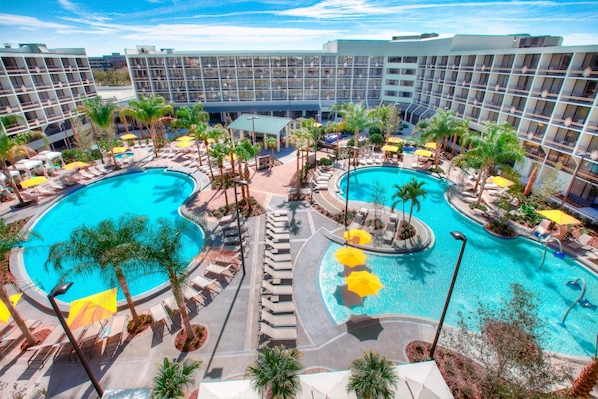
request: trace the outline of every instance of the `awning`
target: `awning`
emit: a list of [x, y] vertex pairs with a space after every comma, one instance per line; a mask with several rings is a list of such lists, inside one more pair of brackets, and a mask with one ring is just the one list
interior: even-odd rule
[[282, 131], [293, 119], [287, 118], [249, 114], [243, 114], [227, 127], [236, 130], [242, 130], [247, 132], [254, 131], [255, 133], [259, 133], [271, 135], [275, 135]]

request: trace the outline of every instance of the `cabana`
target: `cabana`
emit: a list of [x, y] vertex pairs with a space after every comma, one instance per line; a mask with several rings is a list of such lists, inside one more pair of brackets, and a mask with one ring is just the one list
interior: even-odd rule
[[28, 175], [26, 176], [31, 176], [33, 171], [33, 174], [38, 175], [39, 173], [43, 174], [47, 179], [48, 177], [45, 169], [43, 166], [43, 162], [39, 160], [25, 159], [15, 162], [14, 167], [18, 170], [24, 171]]
[[265, 144], [265, 140], [267, 136], [276, 136], [277, 142], [277, 152], [280, 152], [280, 143], [281, 133], [284, 132], [285, 142], [285, 147], [288, 148], [289, 126], [293, 119], [287, 118], [248, 114], [243, 114], [229, 125], [227, 127], [233, 130], [240, 131], [240, 139], [244, 138], [244, 132], [253, 132], [254, 135], [261, 134], [264, 141], [264, 148], [268, 148]]
[[30, 158], [30, 159], [35, 160], [39, 160], [45, 162], [47, 165], [47, 167], [53, 167], [53, 161], [57, 159], [59, 159], [62, 167], [63, 166], [65, 165], [61, 152], [49, 151], [41, 151], [36, 155]]

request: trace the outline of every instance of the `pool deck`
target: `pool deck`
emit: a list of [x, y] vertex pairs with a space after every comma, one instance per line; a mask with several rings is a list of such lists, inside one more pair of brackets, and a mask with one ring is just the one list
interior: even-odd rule
[[[343, 227], [315, 210], [306, 202], [288, 202], [286, 193], [296, 166], [293, 157], [287, 157], [287, 162], [270, 170], [257, 172], [252, 180], [251, 193], [270, 210], [288, 209], [291, 252], [294, 263], [294, 299], [296, 303], [298, 327], [297, 347], [303, 352], [303, 364], [307, 370], [343, 370], [348, 368], [352, 359], [361, 356], [363, 350], [381, 351], [387, 358], [399, 363], [408, 363], [405, 351], [406, 345], [413, 340], [433, 340], [436, 321], [399, 317], [380, 317], [379, 326], [365, 324], [349, 334], [346, 324], [337, 325], [324, 308], [315, 283], [320, 259], [330, 241], [326, 234], [342, 235]], [[200, 381], [236, 379], [242, 378], [248, 365], [255, 359], [256, 349], [265, 343], [257, 335], [260, 293], [262, 277], [261, 270], [265, 236], [265, 215], [248, 220], [250, 236], [246, 260], [247, 274], [238, 273], [206, 307], [192, 313], [192, 323], [206, 325], [209, 335], [206, 345], [193, 353], [181, 353], [174, 348], [174, 333], [153, 327], [133, 338], [127, 337], [114, 357], [106, 358], [97, 353], [89, 360], [94, 372], [105, 389], [149, 387], [163, 357], [180, 360], [190, 358], [203, 360], [207, 368], [199, 372], [194, 387], [198, 388]], [[94, 391], [81, 365], [77, 361], [53, 363], [51, 359], [43, 366], [28, 367], [29, 353], [14, 349], [0, 361], [0, 381], [21, 386], [39, 384], [38, 389], [45, 388], [51, 398], [83, 398], [94, 397]], [[209, 204], [211, 209], [224, 201], [222, 194], [204, 187], [185, 204], [190, 210], [205, 210]], [[58, 325], [55, 315], [35, 307], [25, 299], [16, 306], [24, 318], [40, 320], [44, 325]], [[53, 200], [12, 212], [0, 209], [0, 215], [8, 221], [16, 220], [30, 215], [39, 215]], [[148, 158], [137, 165], [179, 168], [174, 161]], [[453, 196], [450, 201], [457, 208], [474, 219], [466, 203]], [[147, 310], [151, 306], [162, 301], [170, 293], [166, 293], [138, 306], [139, 311]], [[213, 234], [217, 234], [215, 218], [207, 218]], [[202, 183], [207, 181], [205, 176], [188, 169]], [[460, 172], [452, 170], [450, 180], [458, 181]], [[205, 266], [201, 265], [191, 277], [203, 272]], [[176, 318], [174, 332], [179, 330], [180, 323]], [[229, 200], [234, 201], [233, 192], [229, 188]]]

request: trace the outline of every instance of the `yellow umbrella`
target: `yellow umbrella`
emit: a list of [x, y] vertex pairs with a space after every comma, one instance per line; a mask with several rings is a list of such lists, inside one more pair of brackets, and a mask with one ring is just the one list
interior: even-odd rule
[[31, 187], [47, 182], [47, 178], [46, 178], [42, 176], [35, 176], [37, 177], [32, 177], [23, 181], [20, 183], [22, 188], [26, 188]]
[[120, 137], [121, 140], [135, 140], [139, 138], [134, 134], [128, 133], [130, 134], [126, 134]]
[[501, 187], [508, 187], [515, 184], [515, 182], [500, 176], [493, 176], [488, 179], [491, 183], [492, 183], [497, 185]]
[[356, 248], [350, 247], [344, 247], [340, 249], [335, 253], [335, 258], [342, 264], [351, 267], [364, 264], [366, 259], [366, 255], [360, 250]]
[[71, 329], [76, 329], [90, 324], [99, 321], [109, 318], [115, 315], [117, 310], [116, 292], [117, 288], [114, 288], [80, 299], [72, 301], [67, 322]]
[[367, 271], [358, 271], [356, 272], [352, 272], [346, 279], [348, 290], [356, 293], [361, 297], [372, 295], [376, 295], [383, 286], [380, 281], [378, 277], [372, 274]]
[[73, 170], [86, 167], [90, 165], [89, 164], [84, 162], [76, 161], [70, 163], [65, 165], [64, 168], [68, 170]]
[[570, 225], [581, 224], [582, 222], [575, 218], [567, 214], [560, 210], [543, 210], [537, 212], [542, 215], [560, 225]]
[[381, 149], [382, 151], [397, 152], [399, 148], [397, 146], [389, 145], [384, 145]]
[[182, 141], [175, 143], [175, 146], [181, 148], [187, 148], [194, 145], [195, 143], [192, 141]]
[[390, 137], [388, 140], [389, 143], [400, 143], [404, 141], [403, 139], [396, 137]]
[[[8, 309], [5, 304], [1, 301], [0, 302], [0, 321], [1, 321], [5, 323], [10, 319], [11, 315]], [[11, 302], [15, 307], [16, 305], [23, 294], [22, 293], [18, 293], [9, 297], [10, 302]]]
[[[234, 154], [233, 153], [232, 160], [236, 160], [235, 161], [237, 160], [237, 156], [238, 155]], [[228, 154], [225, 158], [228, 160], [231, 160], [231, 156], [229, 155]]]
[[176, 141], [184, 142], [188, 141], [192, 141], [195, 140], [194, 138], [190, 136], [185, 135], [176, 139]]
[[344, 232], [344, 238], [351, 243], [355, 244], [364, 245], [372, 241], [372, 237], [370, 233], [360, 229], [351, 229]]
[[112, 153], [115, 154], [123, 153], [128, 150], [126, 149], [128, 148], [123, 147], [115, 147], [112, 149]]
[[429, 157], [433, 156], [433, 153], [431, 151], [420, 149], [416, 150], [413, 154], [425, 157]]
[[432, 149], [436, 149], [437, 147], [437, 143], [433, 142], [428, 142], [424, 144], [424, 147], [427, 148]]

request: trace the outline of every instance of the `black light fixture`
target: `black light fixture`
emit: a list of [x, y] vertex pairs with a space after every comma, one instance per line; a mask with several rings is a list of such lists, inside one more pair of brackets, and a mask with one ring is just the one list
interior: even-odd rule
[[87, 374], [100, 398], [103, 397], [104, 392], [99, 382], [90, 367], [85, 356], [82, 352], [72, 333], [57, 304], [55, 298], [58, 295], [65, 294], [73, 284], [72, 282], [63, 282], [56, 285], [47, 296], [50, 303], [57, 317], [82, 364]]
[[430, 358], [433, 358], [443, 324], [450, 301], [462, 259], [467, 240], [466, 236], [460, 232], [456, 231], [451, 231], [450, 233], [453, 237], [453, 238], [462, 242], [460, 253], [456, 264], [452, 279], [439, 323], [437, 327], [436, 334], [432, 346], [430, 350]]
[[[346, 196], [345, 213], [344, 220], [345, 232], [347, 229], [348, 208], [349, 200], [349, 192], [350, 182], [351, 160], [351, 155], [354, 155], [352, 154], [351, 153], [348, 162], [347, 183]], [[354, 151], [359, 151], [359, 147], [353, 146], [351, 147], [346, 147], [344, 148], [350, 149]], [[354, 160], [354, 166], [356, 169], [356, 164]]]
[[234, 190], [235, 201], [235, 205], [237, 216], [237, 220], [238, 236], [240, 244], [241, 259], [243, 275], [247, 274], [246, 273], [245, 261], [242, 232], [240, 220], [241, 216], [239, 210], [237, 195], [237, 185], [247, 186], [248, 182], [244, 180], [233, 180]]

